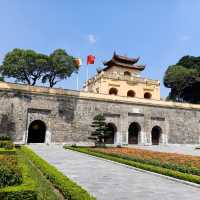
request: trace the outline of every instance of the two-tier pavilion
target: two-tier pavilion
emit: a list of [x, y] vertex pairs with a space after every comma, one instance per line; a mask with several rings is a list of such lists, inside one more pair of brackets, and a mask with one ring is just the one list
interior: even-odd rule
[[84, 88], [85, 91], [103, 94], [115, 95], [131, 97], [151, 99], [160, 100], [160, 82], [157, 80], [153, 80], [146, 78], [141, 78], [141, 72], [145, 69], [145, 65], [137, 64], [140, 58], [127, 58], [129, 57], [119, 55], [114, 52], [112, 59], [103, 63], [105, 67], [101, 70], [97, 70], [97, 74], [93, 77], [86, 81]]

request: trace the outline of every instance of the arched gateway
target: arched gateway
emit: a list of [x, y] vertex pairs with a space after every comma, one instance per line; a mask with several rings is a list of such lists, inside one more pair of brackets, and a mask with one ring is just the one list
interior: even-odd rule
[[162, 130], [159, 126], [155, 126], [152, 128], [151, 135], [152, 145], [159, 145], [162, 132]]
[[134, 122], [130, 124], [128, 131], [128, 144], [137, 144], [139, 143], [139, 139], [141, 128], [139, 124], [135, 122]]
[[46, 132], [46, 126], [44, 122], [40, 120], [36, 120], [34, 121], [29, 125], [28, 132], [28, 136], [27, 143], [43, 143], [45, 142]]
[[115, 125], [116, 124], [110, 123], [107, 124], [108, 128], [108, 129], [110, 132], [111, 133], [110, 136], [105, 139], [105, 143], [108, 144], [114, 144], [115, 142], [115, 140], [117, 129]]

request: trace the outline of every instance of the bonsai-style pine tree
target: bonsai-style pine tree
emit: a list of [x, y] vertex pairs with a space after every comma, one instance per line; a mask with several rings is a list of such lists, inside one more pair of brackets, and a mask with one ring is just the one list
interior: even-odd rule
[[93, 119], [93, 121], [91, 127], [95, 128], [94, 129], [93, 133], [92, 131], [90, 138], [89, 136], [89, 139], [95, 140], [95, 144], [103, 144], [105, 140], [105, 138], [109, 137], [111, 133], [109, 130], [105, 121], [105, 116], [104, 118], [103, 114], [100, 114], [96, 115]]

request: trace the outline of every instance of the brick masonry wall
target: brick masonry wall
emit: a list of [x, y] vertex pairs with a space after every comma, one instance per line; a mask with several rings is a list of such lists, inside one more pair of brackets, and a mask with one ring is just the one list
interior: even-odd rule
[[117, 134], [115, 138], [115, 144], [128, 144], [128, 127], [133, 122], [137, 122], [141, 128], [140, 138], [139, 142], [142, 144], [151, 144], [151, 131], [154, 126], [159, 126], [162, 130], [161, 140], [160, 142], [164, 144], [168, 143], [177, 144], [175, 143], [184, 144], [199, 143], [200, 133], [199, 121], [200, 117], [200, 110], [196, 109], [185, 109], [161, 107], [154, 105], [149, 105], [127, 102], [108, 101], [100, 99], [79, 98], [77, 95], [52, 95], [36, 93], [30, 93], [17, 90], [10, 90], [8, 91], [0, 90], [0, 135], [8, 134], [18, 143], [27, 143], [28, 128], [31, 122], [35, 120], [41, 120], [45, 123], [47, 128], [46, 137], [46, 142], [63, 143], [72, 143], [81, 142], [86, 143], [90, 142], [87, 137], [90, 135], [91, 129], [90, 125], [94, 116], [99, 113], [104, 113], [108, 122], [114, 123], [117, 128]]

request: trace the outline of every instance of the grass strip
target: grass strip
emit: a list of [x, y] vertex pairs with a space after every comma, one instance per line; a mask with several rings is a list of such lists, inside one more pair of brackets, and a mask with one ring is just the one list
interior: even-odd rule
[[35, 165], [43, 174], [63, 195], [66, 199], [71, 200], [94, 200], [97, 199], [93, 197], [86, 191], [81, 187], [64, 175], [53, 166], [51, 165], [40, 157], [29, 148], [25, 146], [23, 146], [22, 145], [21, 150]]
[[130, 166], [145, 170], [168, 176], [179, 179], [191, 182], [198, 184], [200, 184], [200, 176], [180, 172], [175, 170], [163, 168], [163, 167], [147, 164], [138, 162], [131, 160], [126, 159], [119, 156], [113, 155], [108, 155], [110, 154], [95, 151], [87, 147], [74, 147], [64, 146], [65, 150], [66, 149], [72, 150], [98, 157], [113, 161], [117, 162]]

